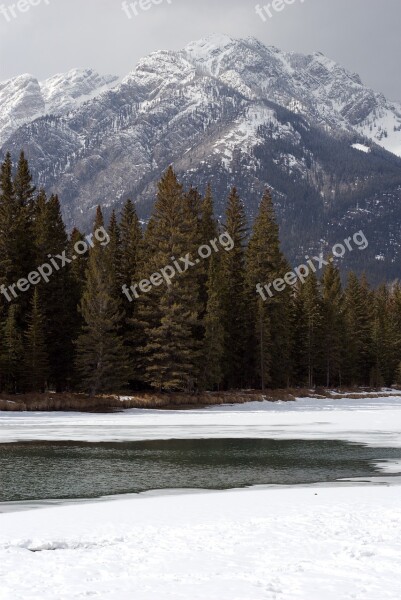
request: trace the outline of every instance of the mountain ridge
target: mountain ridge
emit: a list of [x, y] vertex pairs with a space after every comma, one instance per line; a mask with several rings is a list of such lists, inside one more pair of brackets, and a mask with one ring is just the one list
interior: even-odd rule
[[[100, 203], [108, 209], [119, 206], [129, 196], [135, 200], [141, 218], [148, 218], [153, 203], [157, 180], [170, 163], [186, 182], [203, 188], [210, 180], [215, 186], [217, 215], [223, 214], [224, 199], [230, 186], [236, 184], [244, 198], [250, 218], [254, 216], [261, 193], [266, 184], [273, 188], [285, 249], [292, 261], [301, 259], [304, 251], [330, 245], [344, 226], [369, 229], [372, 239], [370, 262], [373, 271], [385, 272], [388, 278], [398, 276], [399, 246], [395, 230], [401, 223], [401, 159], [401, 105], [387, 101], [383, 95], [364, 86], [359, 77], [320, 53], [305, 55], [284, 52], [264, 45], [253, 37], [239, 40], [217, 34], [189, 44], [180, 51], [157, 51], [140, 60], [134, 70], [117, 83], [112, 77], [101, 90], [97, 76], [85, 89], [85, 75], [78, 86], [76, 101], [62, 77], [53, 82], [52, 101], [58, 101], [59, 113], [36, 117], [18, 127], [3, 144], [3, 153], [9, 149], [15, 157], [24, 147], [40, 186], [60, 194], [68, 224], [89, 227], [96, 205]], [[385, 255], [385, 264], [375, 259]]]

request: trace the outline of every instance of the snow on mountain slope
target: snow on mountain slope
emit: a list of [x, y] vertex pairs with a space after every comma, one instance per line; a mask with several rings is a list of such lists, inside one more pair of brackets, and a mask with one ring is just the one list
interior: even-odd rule
[[[371, 237], [372, 256], [385, 255], [385, 269], [390, 277], [399, 276], [399, 228], [401, 224], [401, 163], [395, 154], [401, 154], [401, 108], [363, 85], [358, 75], [353, 74], [320, 53], [305, 55], [284, 52], [264, 45], [254, 38], [234, 39], [227, 36], [213, 35], [190, 44], [180, 51], [157, 51], [140, 60], [135, 68], [119, 83], [111, 77], [105, 79], [92, 71], [72, 71], [41, 83], [26, 76], [22, 94], [15, 81], [0, 85], [7, 110], [3, 111], [4, 131], [0, 136], [1, 154], [9, 150], [15, 158], [23, 147], [36, 177], [36, 184], [60, 195], [65, 219], [69, 227], [90, 228], [96, 205], [118, 209], [127, 197], [135, 199], [140, 218], [147, 220], [154, 202], [156, 183], [168, 165], [173, 164], [184, 183], [197, 185], [202, 190], [209, 181], [213, 181], [218, 215], [222, 214], [228, 189], [235, 184], [245, 201], [248, 214], [253, 219], [263, 188], [268, 184], [273, 190], [284, 244], [290, 260], [302, 260], [305, 253], [314, 250], [316, 239], [337, 242], [344, 226], [357, 232], [363, 226]], [[368, 147], [370, 152], [357, 151]]]
[[60, 115], [76, 108], [81, 104], [108, 89], [119, 80], [116, 76], [101, 76], [93, 70], [74, 69], [64, 74], [59, 74], [41, 82], [28, 73], [0, 83], [0, 146], [20, 127], [48, 114]]
[[273, 47], [266, 47], [254, 38], [235, 40], [228, 37], [215, 35], [199, 41], [190, 43], [184, 50], [185, 55], [193, 62], [206, 72], [230, 84], [249, 98], [267, 98], [291, 109], [294, 104], [298, 108], [302, 106], [307, 116], [314, 118], [334, 130], [356, 131], [391, 152], [401, 156], [401, 104], [388, 102], [384, 96], [364, 86], [359, 76], [350, 72], [319, 52], [307, 56], [296, 53], [285, 53]]
[[[224, 35], [212, 35], [206, 38], [189, 44], [180, 52], [158, 51], [140, 61], [135, 69], [122, 81], [122, 85], [153, 85], [153, 91], [159, 95], [164, 89], [177, 83], [188, 84], [198, 76], [203, 74], [216, 78], [248, 99], [269, 100], [300, 113], [332, 130], [354, 131], [401, 157], [401, 104], [388, 102], [383, 95], [364, 86], [357, 74], [353, 74], [319, 52], [309, 55], [282, 52], [274, 47], [267, 47], [254, 38], [234, 39]], [[0, 84], [0, 98], [2, 109], [0, 120], [0, 146], [20, 126], [46, 114], [60, 115], [77, 108], [80, 104], [97, 96], [117, 83], [118, 78], [114, 76], [102, 76], [90, 69], [73, 69], [67, 73], [56, 75], [40, 83], [30, 75], [23, 75]]]
[[20, 126], [33, 120], [45, 113], [45, 104], [38, 81], [30, 75], [26, 74], [0, 83], [0, 145], [6, 141]]
[[117, 82], [118, 77], [110, 75], [102, 76], [90, 69], [73, 69], [66, 73], [56, 75], [40, 83], [42, 93], [46, 106], [46, 114], [62, 114], [77, 107], [80, 104], [98, 95]]

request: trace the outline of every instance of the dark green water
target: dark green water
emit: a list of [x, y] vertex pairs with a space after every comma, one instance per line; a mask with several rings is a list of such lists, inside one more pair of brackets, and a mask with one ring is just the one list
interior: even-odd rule
[[335, 481], [340, 478], [371, 477], [380, 474], [373, 464], [376, 460], [401, 458], [401, 449], [371, 448], [362, 445], [331, 441], [229, 439], [205, 440], [179, 440], [114, 443], [32, 442], [24, 443], [0, 444], [0, 502], [53, 499], [91, 498], [107, 495], [141, 492], [155, 489], [184, 488], [222, 489], [264, 484], [293, 484]]

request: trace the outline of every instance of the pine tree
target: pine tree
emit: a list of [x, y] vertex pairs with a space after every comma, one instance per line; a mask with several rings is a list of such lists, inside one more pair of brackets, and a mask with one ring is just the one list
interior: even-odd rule
[[32, 211], [34, 194], [36, 189], [32, 184], [32, 177], [27, 160], [23, 151], [21, 151], [14, 180], [14, 191], [17, 203], [22, 208], [27, 209], [27, 212]]
[[36, 287], [32, 300], [32, 304], [27, 327], [25, 345], [25, 371], [24, 378], [27, 391], [38, 392], [44, 392], [46, 387], [49, 373], [49, 369], [48, 354], [46, 346], [45, 333], [45, 322], [42, 312], [38, 290]]
[[[212, 240], [216, 240], [218, 235], [218, 229], [216, 220], [214, 214], [214, 204], [211, 186], [208, 184], [205, 197], [201, 200], [198, 219], [199, 233], [199, 242], [198, 246], [205, 245], [209, 245]], [[208, 299], [208, 280], [210, 273], [210, 268], [213, 256], [208, 260], [203, 260], [200, 264], [198, 269], [199, 285], [199, 295], [201, 308], [200, 311], [200, 318], [203, 319], [205, 315]]]
[[16, 312], [16, 304], [11, 304], [8, 311], [7, 317], [2, 328], [1, 335], [1, 356], [0, 367], [2, 383], [1, 387], [10, 393], [17, 393], [21, 388], [21, 382], [23, 359], [24, 353], [22, 337], [21, 333], [17, 325]]
[[306, 321], [305, 315], [304, 298], [301, 292], [301, 284], [299, 281], [294, 291], [293, 304], [293, 318], [291, 324], [291, 329], [293, 333], [292, 362], [292, 379], [293, 385], [298, 386], [308, 385], [309, 373], [308, 331], [308, 325]]
[[223, 367], [225, 333], [223, 323], [223, 319], [221, 279], [221, 262], [217, 256], [213, 255], [210, 260], [207, 287], [207, 295], [208, 297], [204, 325], [205, 332], [202, 351], [203, 357], [203, 365], [201, 381], [202, 387], [210, 390], [219, 389], [223, 381], [224, 376]]
[[[125, 386], [127, 382], [127, 357], [120, 331], [122, 317], [120, 309], [120, 303], [113, 294], [114, 284], [112, 269], [106, 248], [96, 241], [90, 252], [86, 280], [86, 285], [81, 304], [81, 309], [85, 324], [82, 332], [77, 341], [77, 354], [76, 365], [81, 378], [81, 387], [92, 396], [104, 392], [114, 392]], [[100, 208], [98, 207], [94, 231], [97, 231], [104, 223]]]
[[229, 196], [226, 212], [226, 222], [225, 227], [234, 244], [232, 251], [223, 253], [222, 262], [223, 296], [223, 324], [225, 331], [225, 341], [224, 368], [226, 385], [230, 388], [242, 387], [245, 383], [244, 376], [246, 361], [245, 354], [248, 326], [246, 306], [245, 259], [245, 244], [247, 236], [247, 225], [244, 206], [235, 188], [233, 188]]
[[210, 184], [207, 187], [205, 195], [201, 203], [200, 214], [200, 228], [201, 236], [200, 236], [202, 244], [209, 244], [211, 240], [215, 239], [217, 235], [217, 226], [216, 219], [214, 213], [214, 203], [212, 191]]
[[341, 385], [341, 380], [342, 366], [344, 354], [344, 334], [345, 334], [343, 293], [340, 274], [338, 269], [331, 260], [330, 263], [325, 269], [322, 280], [323, 340], [323, 345], [325, 368], [326, 372], [325, 385], [329, 387], [337, 384]]
[[53, 273], [48, 282], [41, 282], [40, 287], [41, 306], [46, 327], [45, 339], [49, 356], [49, 385], [54, 386], [56, 391], [60, 392], [67, 388], [73, 376], [74, 352], [73, 338], [76, 331], [74, 326], [77, 321], [77, 298], [73, 296], [73, 279], [71, 269], [71, 263], [64, 264], [59, 257], [64, 255], [69, 260], [69, 242], [62, 217], [58, 196], [51, 196], [47, 202], [44, 194], [40, 194], [35, 209], [35, 223], [34, 232], [36, 236], [36, 253], [38, 264], [50, 264], [53, 269]]
[[110, 240], [107, 246], [107, 252], [111, 270], [111, 274], [113, 281], [113, 293], [116, 298], [121, 298], [122, 278], [122, 259], [121, 236], [119, 225], [118, 225], [115, 212], [113, 209], [111, 216], [108, 232]]
[[350, 273], [345, 293], [345, 320], [346, 324], [345, 355], [345, 374], [347, 383], [354, 385], [364, 385], [369, 381], [371, 371], [373, 366], [372, 347], [372, 301], [371, 294], [365, 279], [360, 282], [354, 273]]
[[130, 287], [132, 283], [138, 280], [141, 259], [143, 236], [142, 231], [135, 207], [131, 200], [127, 200], [124, 206], [120, 223], [121, 249], [121, 285], [126, 285]]
[[121, 276], [118, 294], [122, 299], [125, 316], [123, 321], [124, 341], [129, 357], [129, 378], [132, 384], [138, 386], [143, 376], [144, 367], [141, 357], [140, 348], [145, 345], [144, 328], [143, 324], [140, 320], [138, 310], [138, 302], [134, 300], [130, 302], [123, 293], [123, 287], [130, 289], [131, 285], [139, 282], [141, 270], [145, 270], [143, 263], [143, 235], [140, 223], [134, 205], [131, 200], [127, 200], [123, 209], [120, 224], [120, 241], [121, 255], [120, 270]]
[[[31, 184], [32, 178], [24, 154], [21, 153], [14, 181], [12, 177], [12, 163], [10, 154], [8, 153], [1, 167], [0, 182], [0, 283], [9, 286], [28, 276], [35, 266], [35, 255], [33, 243], [32, 222], [33, 217], [32, 210], [34, 189]], [[16, 316], [20, 327], [24, 325], [24, 318], [28, 311], [31, 297], [31, 293], [24, 293], [13, 299], [17, 306]]]
[[15, 266], [14, 262], [15, 256], [14, 248], [15, 242], [15, 223], [17, 214], [14, 187], [12, 177], [12, 163], [11, 156], [8, 152], [1, 166], [0, 177], [0, 284], [9, 285], [16, 282], [14, 274]]
[[[143, 349], [145, 364], [145, 375], [149, 384], [160, 390], [192, 390], [196, 385], [199, 374], [199, 345], [195, 332], [199, 322], [199, 292], [196, 268], [191, 267], [187, 270], [176, 275], [168, 286], [163, 282], [158, 286], [154, 286], [148, 294], [144, 294], [140, 302], [141, 319], [144, 324], [147, 342]], [[147, 230], [146, 241], [148, 245], [145, 265], [149, 276], [188, 254], [193, 255], [195, 248], [192, 232], [197, 228], [196, 218], [186, 202], [182, 187], [170, 166], [158, 186], [158, 193], [153, 215]]]
[[70, 270], [73, 288], [72, 296], [74, 296], [73, 305], [76, 306], [82, 296], [84, 290], [86, 279], [86, 272], [88, 264], [88, 253], [77, 255], [75, 248], [76, 244], [84, 241], [84, 235], [76, 228], [74, 228], [71, 233], [68, 243], [68, 256], [72, 257], [76, 255], [76, 259], [70, 264]]
[[290, 289], [286, 288], [281, 292], [268, 292], [265, 286], [271, 285], [275, 280], [283, 277], [289, 268], [280, 249], [279, 229], [275, 219], [275, 215], [271, 192], [267, 189], [264, 194], [261, 201], [258, 214], [255, 220], [247, 252], [247, 280], [249, 300], [247, 304], [252, 324], [250, 330], [252, 334], [250, 338], [248, 354], [253, 359], [253, 368], [258, 376], [258, 381], [264, 389], [267, 384], [286, 386], [289, 380], [291, 371], [291, 351], [290, 322], [292, 305]]
[[383, 385], [390, 386], [394, 383], [396, 371], [398, 366], [399, 358], [397, 351], [397, 345], [400, 333], [396, 326], [391, 310], [391, 300], [389, 290], [384, 284], [375, 292], [374, 297], [373, 317], [372, 326], [372, 339], [373, 359], [374, 365], [372, 370], [371, 381], [372, 386], [379, 387]]
[[395, 333], [394, 345], [393, 350], [393, 361], [396, 365], [396, 371], [395, 380], [397, 380], [397, 374], [400, 367], [401, 359], [401, 283], [396, 283], [393, 287], [390, 300], [390, 305], [391, 319], [393, 330]]
[[315, 273], [311, 272], [306, 279], [304, 284], [300, 286], [298, 292], [301, 311], [299, 315], [301, 328], [301, 336], [305, 336], [301, 344], [306, 354], [300, 359], [306, 367], [306, 377], [307, 385], [311, 388], [315, 386], [318, 381], [323, 369], [322, 365], [323, 347], [323, 324], [322, 305], [318, 281]]
[[68, 296], [71, 311], [69, 327], [70, 331], [70, 339], [73, 344], [73, 360], [70, 384], [72, 388], [77, 386], [79, 382], [75, 367], [76, 359], [76, 345], [74, 342], [79, 336], [84, 325], [84, 320], [80, 308], [81, 300], [85, 289], [86, 279], [86, 275], [89, 257], [87, 252], [79, 255], [76, 251], [76, 244], [84, 242], [84, 235], [75, 227], [71, 233], [68, 243], [68, 256], [72, 257], [76, 255], [76, 259], [70, 264], [69, 273], [69, 278], [70, 282]]
[[[23, 151], [20, 155], [14, 179], [14, 190], [16, 206], [16, 221], [14, 225], [15, 231], [15, 249], [16, 253], [15, 260], [18, 267], [18, 277], [24, 278], [36, 267], [35, 260], [33, 233], [33, 218], [34, 196], [35, 188], [32, 184], [32, 176], [30, 172], [28, 164]], [[29, 303], [29, 297], [25, 302], [25, 309]]]

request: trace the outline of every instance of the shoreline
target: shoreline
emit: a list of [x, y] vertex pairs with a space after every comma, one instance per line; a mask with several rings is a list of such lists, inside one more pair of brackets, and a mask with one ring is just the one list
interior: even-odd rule
[[298, 388], [290, 388], [263, 391], [251, 390], [237, 390], [221, 392], [204, 392], [199, 394], [143, 392], [99, 396], [91, 398], [84, 394], [72, 393], [54, 393], [10, 395], [6, 394], [0, 394], [0, 413], [13, 412], [75, 412], [98, 413], [115, 413], [130, 409], [141, 409], [170, 411], [175, 410], [188, 411], [217, 406], [243, 404], [254, 402], [293, 402], [301, 398], [328, 399], [361, 399], [366, 398], [401, 397], [401, 389], [344, 388], [338, 389], [318, 388], [314, 389]]

